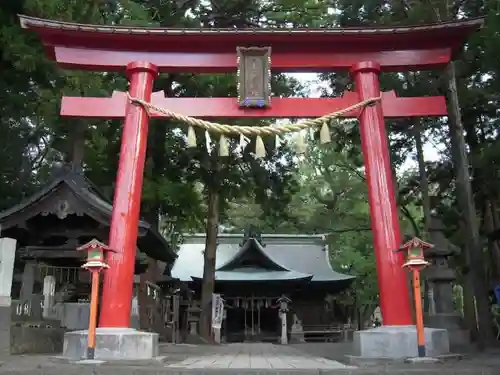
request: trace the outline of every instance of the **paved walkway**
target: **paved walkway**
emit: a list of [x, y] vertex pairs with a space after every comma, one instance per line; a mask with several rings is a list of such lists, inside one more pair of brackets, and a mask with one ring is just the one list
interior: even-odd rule
[[[323, 369], [346, 369], [351, 367], [343, 364], [337, 361], [303, 353], [299, 350], [289, 346], [269, 344], [270, 343], [260, 343], [256, 344], [235, 344], [218, 346], [211, 353], [200, 355], [194, 353], [187, 358], [177, 363], [172, 363], [166, 366], [171, 369], [257, 369], [265, 370], [270, 369], [278, 370], [303, 369], [314, 369], [318, 370]], [[168, 352], [166, 359], [168, 361]]]
[[151, 361], [110, 361], [98, 366], [70, 363], [47, 356], [13, 356], [4, 359], [4, 363], [0, 365], [0, 375], [161, 375], [307, 375], [483, 375], [499, 374], [500, 362], [500, 350], [489, 350], [483, 353], [471, 353], [462, 360], [429, 365], [410, 365], [402, 363], [369, 366], [351, 367], [342, 363], [351, 348], [345, 343], [327, 343], [325, 344], [304, 344], [287, 346], [268, 344], [235, 344], [215, 346], [207, 345], [176, 345], [162, 344], [160, 350], [161, 358]]

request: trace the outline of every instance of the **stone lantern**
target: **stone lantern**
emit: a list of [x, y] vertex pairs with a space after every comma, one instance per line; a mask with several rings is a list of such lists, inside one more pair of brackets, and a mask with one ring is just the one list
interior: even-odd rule
[[188, 337], [192, 339], [187, 341], [191, 341], [195, 340], [193, 343], [197, 342], [198, 336], [198, 327], [200, 319], [201, 311], [201, 307], [193, 300], [191, 300], [189, 305], [187, 309], [187, 320], [189, 326]]
[[287, 317], [289, 309], [289, 305], [291, 301], [287, 296], [283, 295], [277, 300], [277, 301], [279, 305], [279, 314], [281, 322], [281, 332], [280, 343], [283, 344], [288, 344], [288, 336]]
[[425, 250], [425, 258], [430, 261], [430, 265], [426, 269], [423, 274], [428, 286], [427, 294], [428, 300], [424, 317], [426, 327], [447, 329], [448, 331], [451, 344], [462, 345], [470, 343], [469, 332], [463, 328], [463, 323], [461, 314], [456, 311], [455, 304], [453, 298], [453, 284], [456, 279], [455, 271], [449, 266], [449, 258], [460, 253], [460, 248], [454, 245], [444, 236], [443, 232], [445, 228], [441, 220], [432, 216], [429, 229], [429, 236], [434, 247]]

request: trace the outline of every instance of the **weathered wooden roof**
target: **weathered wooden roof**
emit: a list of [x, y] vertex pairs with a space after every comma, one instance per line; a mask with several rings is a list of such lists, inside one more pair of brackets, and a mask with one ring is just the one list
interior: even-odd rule
[[[82, 174], [71, 171], [67, 171], [62, 173], [47, 183], [34, 194], [16, 205], [4, 211], [0, 212], [0, 224], [3, 230], [7, 230], [12, 226], [17, 224], [15, 220], [10, 220], [13, 216], [19, 213], [24, 213], [23, 218], [25, 219], [39, 215], [41, 212], [33, 207], [57, 193], [60, 188], [64, 186], [68, 187], [76, 197], [82, 201], [88, 207], [101, 215], [97, 216], [92, 215], [93, 218], [103, 218], [103, 225], [109, 225], [112, 213], [112, 206], [104, 194], [89, 180]], [[141, 220], [139, 223], [139, 230], [138, 247], [146, 254], [156, 259], [168, 262], [172, 262], [176, 257], [175, 253], [164, 238], [146, 222]]]
[[302, 29], [285, 28], [281, 29], [258, 28], [246, 29], [171, 28], [79, 24], [43, 19], [20, 15], [21, 27], [37, 31], [47, 45], [83, 46], [97, 48], [108, 48], [124, 50], [141, 50], [169, 52], [179, 51], [210, 52], [218, 50], [235, 51], [237, 46], [253, 45], [272, 46], [273, 50], [314, 50], [320, 48], [323, 52], [326, 44], [330, 44], [333, 50], [344, 44], [348, 44], [354, 50], [361, 46], [365, 48], [388, 50], [402, 48], [406, 49], [427, 48], [434, 46], [452, 45], [458, 48], [471, 33], [483, 26], [484, 20], [479, 18], [434, 24], [411, 26], [392, 26]]
[[[314, 283], [344, 283], [348, 285], [354, 278], [353, 276], [342, 274], [333, 270], [330, 264], [328, 251], [325, 246], [323, 236], [319, 235], [261, 235], [263, 245], [255, 238], [249, 238], [242, 243], [243, 236], [239, 234], [219, 234], [216, 258], [216, 281], [239, 282], [302, 280]], [[205, 242], [206, 238], [204, 234], [185, 235], [184, 243], [180, 247], [177, 258], [171, 271], [172, 276], [186, 282], [203, 278], [203, 273]], [[248, 259], [249, 252], [254, 252], [252, 258], [256, 264], [242, 264], [242, 259]]]
[[463, 29], [474, 30], [482, 26], [484, 22], [482, 18], [476, 18], [431, 24], [426, 24], [410, 26], [390, 26], [362, 27], [327, 28], [279, 28], [275, 29], [263, 28], [246, 28], [242, 29], [230, 28], [167, 28], [149, 27], [83, 24], [66, 22], [19, 15], [22, 27], [26, 28], [51, 29], [56, 30], [106, 34], [139, 35], [155, 36], [159, 35], [168, 36], [181, 35], [185, 36], [189, 35], [206, 37], [213, 36], [220, 38], [227, 36], [239, 37], [244, 36], [250, 36], [281, 37], [285, 35], [314, 37], [315, 36], [363, 36], [403, 34], [425, 32], [442, 32], [446, 30], [451, 32]]
[[131, 61], [147, 61], [157, 66], [161, 72], [174, 73], [227, 73], [237, 71], [236, 47], [254, 47], [263, 46], [272, 48], [271, 64], [273, 72], [326, 72], [347, 70], [360, 61], [376, 61], [384, 71], [401, 71], [443, 68], [462, 47], [469, 35], [483, 26], [483, 19], [473, 19], [429, 25], [385, 27], [302, 29], [265, 29], [187, 29], [77, 24], [36, 18], [20, 15], [21, 26], [35, 32], [44, 44], [47, 55], [65, 68], [99, 71], [123, 71]]

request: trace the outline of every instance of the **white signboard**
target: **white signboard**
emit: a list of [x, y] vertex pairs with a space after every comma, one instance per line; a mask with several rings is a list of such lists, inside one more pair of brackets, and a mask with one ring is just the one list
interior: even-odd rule
[[223, 304], [223, 300], [220, 294], [213, 294], [212, 297], [212, 327], [215, 328], [220, 329], [222, 324], [223, 316], [224, 305]]

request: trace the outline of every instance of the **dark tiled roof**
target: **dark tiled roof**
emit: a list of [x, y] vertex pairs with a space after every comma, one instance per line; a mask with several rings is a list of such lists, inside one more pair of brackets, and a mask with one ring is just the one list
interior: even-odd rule
[[[63, 184], [69, 187], [75, 195], [84, 201], [88, 205], [109, 219], [108, 226], [111, 219], [112, 211], [112, 205], [104, 194], [89, 180], [82, 174], [71, 171], [67, 171], [47, 183], [34, 194], [16, 205], [6, 210], [0, 212], [0, 224], [7, 221], [10, 216], [20, 211], [29, 210], [31, 206], [45, 198], [55, 193]], [[156, 259], [168, 262], [172, 262], [177, 256], [164, 238], [146, 222], [141, 220], [139, 223], [139, 230], [146, 234], [138, 238], [138, 245], [141, 250], [148, 255]], [[34, 217], [39, 213], [33, 212]]]
[[[262, 235], [263, 246], [258, 246], [258, 241], [251, 239], [264, 256], [277, 266], [273, 269], [260, 269], [255, 267], [243, 269], [238, 267], [237, 258], [248, 244], [241, 245], [242, 235], [226, 234], [220, 234], [218, 238], [218, 245], [216, 257], [216, 279], [223, 281], [252, 281], [305, 279], [309, 277], [312, 282], [332, 282], [350, 280], [354, 277], [336, 272], [331, 268], [328, 251], [324, 245], [323, 236], [295, 235]], [[185, 235], [185, 241], [178, 251], [178, 257], [174, 264], [172, 271], [172, 276], [184, 281], [203, 278], [203, 252], [205, 248], [205, 234]], [[229, 267], [234, 264], [234, 268]]]

